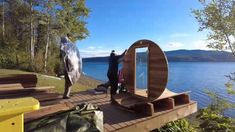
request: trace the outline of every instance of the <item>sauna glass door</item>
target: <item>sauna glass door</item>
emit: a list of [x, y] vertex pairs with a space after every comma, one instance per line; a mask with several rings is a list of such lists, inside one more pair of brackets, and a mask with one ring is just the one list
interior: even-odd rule
[[135, 89], [136, 87], [135, 94], [137, 94], [143, 96], [147, 96], [148, 80], [148, 52], [149, 54], [148, 49], [148, 47], [144, 47], [142, 48], [136, 48], [135, 51], [135, 69], [136, 67], [135, 72]]

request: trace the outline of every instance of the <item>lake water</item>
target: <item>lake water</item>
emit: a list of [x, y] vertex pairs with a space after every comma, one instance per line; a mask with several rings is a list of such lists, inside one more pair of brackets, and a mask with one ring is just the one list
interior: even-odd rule
[[[190, 95], [191, 99], [196, 100], [198, 103], [199, 108], [206, 107], [210, 102], [210, 98], [203, 92], [207, 89], [215, 91], [224, 98], [234, 103], [235, 103], [235, 96], [229, 95], [226, 92], [224, 84], [229, 80], [225, 76], [232, 72], [235, 72], [235, 63], [231, 62], [169, 62], [169, 77], [168, 81], [167, 88], [175, 92], [191, 91]], [[100, 62], [83, 62], [83, 71], [86, 75], [105, 82], [108, 80], [106, 75], [108, 67], [108, 63]], [[235, 109], [226, 112], [226, 115], [235, 118]], [[141, 86], [146, 84], [146, 81], [139, 79], [140, 80], [137, 85]], [[141, 76], [144, 78], [143, 75], [146, 76], [146, 73]]]

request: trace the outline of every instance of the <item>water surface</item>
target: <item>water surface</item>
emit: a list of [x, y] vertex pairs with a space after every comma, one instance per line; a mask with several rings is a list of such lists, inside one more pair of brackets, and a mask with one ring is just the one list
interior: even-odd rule
[[[191, 91], [190, 95], [192, 99], [197, 101], [199, 108], [206, 107], [210, 102], [210, 98], [204, 93], [205, 89], [212, 90], [218, 93], [224, 98], [234, 103], [235, 103], [235, 96], [227, 95], [224, 84], [229, 80], [225, 76], [232, 72], [235, 72], [235, 63], [231, 62], [169, 62], [169, 77], [168, 81], [167, 88], [175, 92]], [[104, 81], [104, 82], [108, 80], [106, 75], [107, 73], [108, 63], [100, 62], [83, 62], [83, 72], [87, 75], [96, 79]], [[139, 87], [146, 86], [146, 79], [141, 79], [137, 84]], [[232, 117], [235, 117], [235, 110], [228, 110], [227, 114]], [[146, 68], [146, 64], [141, 64], [143, 68]], [[141, 78], [146, 78], [145, 76]], [[146, 74], [141, 74], [144, 75], [146, 76]]]

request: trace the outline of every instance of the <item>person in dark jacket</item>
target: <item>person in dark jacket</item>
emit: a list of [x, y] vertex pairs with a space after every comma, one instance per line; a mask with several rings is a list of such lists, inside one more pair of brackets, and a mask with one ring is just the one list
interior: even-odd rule
[[109, 58], [109, 66], [107, 74], [111, 87], [111, 101], [113, 101], [113, 95], [117, 93], [116, 92], [118, 87], [118, 64], [120, 60], [125, 54], [127, 50], [124, 51], [121, 55], [117, 55], [113, 49], [112, 51]]

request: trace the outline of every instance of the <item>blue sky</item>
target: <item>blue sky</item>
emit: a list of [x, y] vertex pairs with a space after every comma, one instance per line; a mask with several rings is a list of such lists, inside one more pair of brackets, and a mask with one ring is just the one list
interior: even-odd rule
[[121, 53], [136, 41], [142, 39], [149, 39], [153, 41], [159, 45], [165, 51], [181, 49], [206, 49], [206, 32], [198, 32], [199, 25], [191, 13], [191, 9], [196, 9], [201, 8], [200, 3], [196, 0], [87, 0], [86, 5], [91, 11], [90, 15], [86, 22], [88, 22], [87, 27], [90, 33], [90, 36], [83, 40], [75, 42], [79, 49], [82, 57], [106, 56], [114, 49], [117, 53]]

